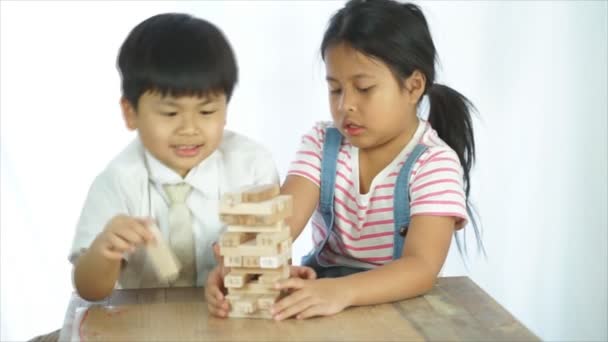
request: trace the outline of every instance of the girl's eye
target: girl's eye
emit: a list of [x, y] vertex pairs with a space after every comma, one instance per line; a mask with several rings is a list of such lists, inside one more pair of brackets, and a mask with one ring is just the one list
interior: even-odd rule
[[334, 95], [336, 95], [341, 93], [341, 89], [330, 89], [330, 93]]
[[200, 114], [205, 115], [210, 115], [216, 112], [214, 111], [200, 111]]
[[370, 87], [361, 88], [357, 88], [359, 92], [363, 93], [367, 93], [368, 92], [373, 88], [376, 86], [368, 86]]
[[162, 114], [163, 116], [167, 116], [172, 117], [177, 115], [177, 112], [163, 112]]

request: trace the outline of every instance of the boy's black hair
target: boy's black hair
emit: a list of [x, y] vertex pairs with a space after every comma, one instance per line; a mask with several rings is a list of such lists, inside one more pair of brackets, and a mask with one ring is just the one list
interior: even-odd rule
[[[479, 248], [484, 252], [479, 229], [469, 200], [470, 186], [470, 172], [475, 159], [475, 145], [471, 113], [473, 106], [469, 100], [457, 91], [447, 86], [435, 83], [436, 71], [435, 73], [436, 50], [424, 14], [418, 6], [410, 3], [402, 3], [392, 0], [351, 0], [331, 18], [323, 38], [320, 51], [323, 59], [327, 49], [337, 44], [345, 43], [364, 54], [381, 60], [389, 67], [397, 79], [401, 81], [410, 76], [416, 69], [425, 75], [426, 81], [424, 93], [428, 95], [430, 104], [429, 121], [438, 134], [457, 154], [464, 171], [463, 179], [466, 197], [467, 210], [471, 218]], [[456, 239], [460, 250], [460, 241]]]
[[150, 17], [133, 28], [121, 46], [117, 61], [117, 66], [121, 76], [123, 96], [136, 108], [141, 95], [147, 91], [158, 92], [164, 96], [169, 95], [174, 96], [195, 95], [199, 96], [210, 93], [224, 93], [228, 102], [238, 79], [238, 69], [232, 48], [223, 34], [216, 26], [209, 22], [187, 14], [175, 13], [166, 13]]

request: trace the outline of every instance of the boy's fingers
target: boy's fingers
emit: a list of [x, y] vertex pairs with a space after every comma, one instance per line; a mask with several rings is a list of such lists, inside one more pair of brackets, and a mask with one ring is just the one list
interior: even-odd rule
[[105, 249], [102, 251], [102, 255], [106, 258], [112, 260], [118, 260], [122, 259], [123, 255], [123, 253], [115, 251], [107, 250], [109, 249]]
[[108, 246], [111, 251], [123, 253], [130, 250], [131, 246], [131, 245], [120, 237], [115, 235], [113, 235], [109, 237], [108, 242], [109, 246]]
[[125, 241], [132, 245], [138, 245], [142, 243], [143, 239], [140, 235], [140, 234], [135, 231], [134, 232], [134, 228], [130, 227], [132, 229], [128, 229], [116, 232], [116, 234], [120, 237]]
[[148, 227], [153, 224], [154, 224], [152, 220], [146, 219], [136, 218], [131, 226], [134, 231], [144, 240], [147, 242], [154, 241], [155, 239], [154, 235], [150, 229]]

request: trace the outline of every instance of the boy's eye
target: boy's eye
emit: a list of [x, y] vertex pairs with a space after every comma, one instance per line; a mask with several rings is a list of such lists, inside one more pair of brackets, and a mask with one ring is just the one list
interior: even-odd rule
[[177, 115], [177, 112], [164, 112], [160, 114], [164, 115], [162, 116], [167, 116], [172, 117]]
[[330, 89], [330, 93], [334, 95], [336, 95], [341, 93], [341, 89]]
[[200, 114], [205, 115], [210, 115], [215, 113], [215, 111], [207, 110], [209, 111], [200, 111]]

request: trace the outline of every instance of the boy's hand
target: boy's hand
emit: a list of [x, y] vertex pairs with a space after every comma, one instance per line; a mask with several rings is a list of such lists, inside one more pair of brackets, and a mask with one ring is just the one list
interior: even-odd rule
[[215, 256], [218, 266], [211, 271], [208, 277], [205, 287], [205, 296], [208, 306], [209, 313], [218, 317], [224, 318], [227, 317], [229, 309], [229, 302], [225, 299], [226, 289], [224, 286], [224, 277], [227, 272], [223, 266], [223, 260], [219, 253], [219, 246], [216, 242], [213, 246]]
[[124, 215], [117, 215], [109, 221], [105, 228], [97, 237], [91, 246], [91, 250], [109, 260], [119, 260], [123, 257], [124, 253], [133, 253], [137, 247], [143, 244], [147, 244], [155, 241], [154, 235], [146, 226], [152, 222], [149, 219], [135, 218]]

